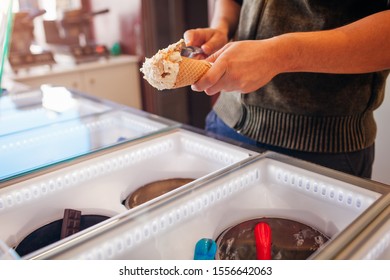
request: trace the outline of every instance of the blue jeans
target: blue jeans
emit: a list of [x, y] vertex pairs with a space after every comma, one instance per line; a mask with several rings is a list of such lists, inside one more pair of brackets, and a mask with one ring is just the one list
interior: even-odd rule
[[372, 170], [375, 154], [375, 146], [373, 145], [360, 151], [344, 153], [321, 153], [305, 152], [287, 149], [269, 145], [258, 142], [239, 133], [224, 123], [213, 110], [207, 116], [205, 130], [242, 143], [262, 149], [274, 151], [283, 154], [317, 164], [353, 175], [365, 178], [371, 178], [372, 174]]

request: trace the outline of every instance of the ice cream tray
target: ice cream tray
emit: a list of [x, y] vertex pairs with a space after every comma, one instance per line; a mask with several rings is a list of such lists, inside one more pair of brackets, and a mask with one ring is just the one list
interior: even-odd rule
[[[258, 217], [277, 217], [295, 220], [316, 228], [331, 238], [318, 252], [327, 252], [327, 258], [333, 258], [349, 240], [344, 240], [341, 247], [337, 242], [340, 234], [359, 219], [364, 226], [376, 215], [384, 197], [388, 191], [387, 187], [375, 183], [277, 154], [267, 152], [235, 164], [217, 173], [209, 180], [190, 183], [166, 196], [118, 216], [104, 227], [88, 230], [61, 246], [36, 255], [37, 259], [193, 259], [195, 244], [202, 238], [215, 239], [223, 230], [243, 221]], [[357, 232], [347, 235], [350, 242]], [[310, 257], [316, 259], [316, 252]]]
[[[0, 185], [0, 223], [7, 226], [0, 231], [0, 238], [12, 249], [31, 232], [51, 222], [62, 218], [64, 209], [68, 208], [80, 210], [84, 214], [104, 215], [112, 218], [107, 220], [109, 224], [120, 215], [129, 211], [122, 202], [128, 195], [144, 184], [161, 179], [187, 177], [194, 178], [196, 182], [230, 166], [256, 155], [258, 153], [184, 129], [177, 128], [135, 141], [122, 143], [112, 148], [74, 160], [71, 164], [57, 165], [36, 173], [30, 178], [23, 180], [10, 180]], [[72, 239], [72, 236], [65, 239]]]

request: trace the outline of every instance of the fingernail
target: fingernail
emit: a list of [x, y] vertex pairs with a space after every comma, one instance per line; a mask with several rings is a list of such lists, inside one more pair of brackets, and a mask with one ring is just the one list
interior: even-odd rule
[[200, 91], [195, 87], [197, 86], [191, 85], [192, 92], [193, 91]]
[[201, 46], [202, 49], [204, 53], [209, 55], [210, 54], [210, 50], [211, 48], [207, 45], [205, 44]]

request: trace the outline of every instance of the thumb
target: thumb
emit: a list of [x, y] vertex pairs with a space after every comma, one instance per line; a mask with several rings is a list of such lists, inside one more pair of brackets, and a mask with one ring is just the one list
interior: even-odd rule
[[220, 50], [223, 45], [219, 41], [214, 38], [211, 38], [211, 39], [204, 43], [201, 47], [204, 53], [208, 55], [210, 55]]
[[227, 41], [227, 37], [220, 33], [221, 32], [214, 31], [214, 32], [210, 34], [209, 33], [210, 37], [209, 39], [205, 41], [205, 43], [201, 46], [204, 52], [208, 55], [210, 55], [220, 50], [225, 47], [228, 42]]
[[194, 32], [191, 30], [187, 30], [183, 35], [184, 40], [186, 45], [193, 45], [194, 37]]
[[205, 42], [205, 41], [201, 32], [197, 29], [190, 29], [192, 30], [188, 30], [183, 34], [183, 38], [187, 46], [194, 46], [201, 47]]

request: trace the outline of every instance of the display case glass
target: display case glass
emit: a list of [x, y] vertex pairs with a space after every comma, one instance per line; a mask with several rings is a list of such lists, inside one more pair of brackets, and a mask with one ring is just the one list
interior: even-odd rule
[[87, 96], [78, 94], [63, 87], [42, 86], [40, 89], [33, 89], [21, 92], [15, 92], [4, 94], [0, 99], [0, 136], [3, 137], [9, 134], [23, 131], [68, 120], [79, 119], [85, 116], [104, 112], [109, 110], [113, 107], [96, 99], [88, 98]]
[[49, 166], [126, 142], [142, 138], [179, 126], [178, 123], [138, 110], [117, 105], [117, 104], [96, 99], [74, 92], [62, 87], [53, 87], [45, 86], [39, 89], [3, 95], [0, 99], [0, 156], [4, 164], [0, 170], [0, 181], [8, 180], [12, 178], [36, 171]]

